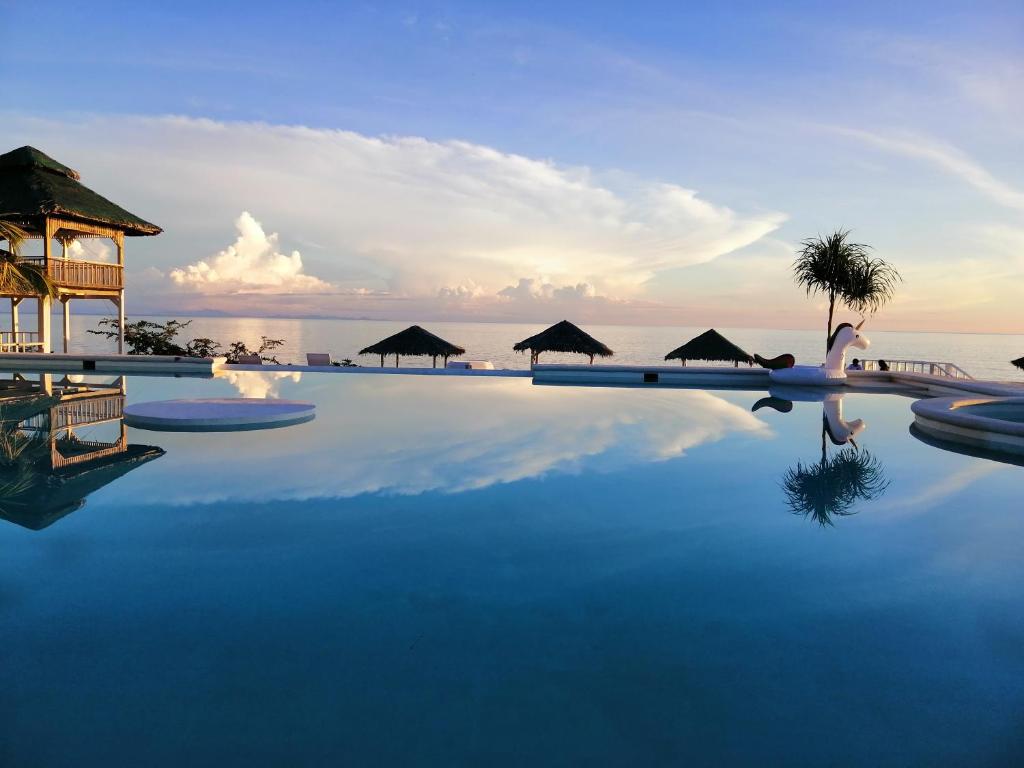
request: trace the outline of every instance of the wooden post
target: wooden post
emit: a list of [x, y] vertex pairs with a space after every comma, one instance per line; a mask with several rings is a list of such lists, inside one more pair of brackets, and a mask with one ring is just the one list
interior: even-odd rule
[[22, 300], [23, 299], [15, 297], [11, 299], [11, 315], [12, 335], [11, 340], [14, 347], [4, 351], [18, 351], [18, 341], [17, 337], [19, 330], [19, 306]]
[[435, 355], [431, 357], [433, 362], [432, 366], [433, 368], [437, 368], [436, 367], [437, 356]]
[[46, 296], [40, 296], [37, 300], [37, 331], [39, 336], [39, 340], [42, 344], [42, 352], [47, 353], [52, 352], [51, 323], [52, 303], [50, 297]]
[[398, 368], [399, 366], [399, 356], [397, 352], [395, 355], [395, 367]]
[[119, 290], [118, 298], [113, 300], [118, 310], [118, 354], [124, 354], [125, 325], [126, 323], [124, 299], [124, 290]]
[[124, 232], [117, 232], [112, 239], [115, 244], [117, 251], [117, 262], [121, 269], [121, 287], [118, 293], [118, 354], [124, 354], [124, 345], [126, 319], [125, 314], [124, 267]]
[[66, 296], [61, 299], [63, 311], [63, 351], [65, 354], [69, 353], [69, 346], [71, 333], [70, 314], [70, 297]]
[[[52, 304], [49, 296], [39, 296], [37, 302], [37, 329], [43, 352], [48, 353], [52, 352], [51, 339], [51, 318]], [[51, 242], [53, 234], [53, 223], [45, 217], [43, 229], [43, 246], [44, 270], [49, 271], [51, 255]]]
[[381, 367], [383, 368], [385, 364], [385, 356], [383, 353], [380, 355], [381, 359]]

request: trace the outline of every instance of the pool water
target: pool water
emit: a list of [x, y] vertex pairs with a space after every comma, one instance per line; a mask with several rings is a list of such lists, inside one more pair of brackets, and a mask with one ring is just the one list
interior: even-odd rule
[[[104, 476], [82, 505], [48, 509], [48, 485], [33, 508], [11, 513], [12, 486], [0, 498], [0, 523], [0, 766], [440, 766], [1021, 765], [1024, 759], [1024, 520], [1019, 500], [1024, 468], [932, 448], [910, 435], [910, 400], [897, 394], [849, 394], [842, 400], [844, 418], [865, 420], [854, 447], [823, 439], [823, 404], [750, 410], [766, 392], [546, 387], [522, 379], [263, 373], [202, 380], [132, 377], [126, 383], [128, 402], [186, 397], [277, 396], [317, 403], [314, 421], [277, 430], [233, 433], [162, 433], [125, 428], [128, 445], [150, 447], [146, 460]], [[76, 433], [90, 444], [116, 439], [120, 425], [105, 423]]]
[[1024, 423], [1024, 401], [1016, 401], [1011, 403], [997, 402], [976, 404], [958, 407], [957, 410], [963, 412], [994, 419], [1016, 423]]

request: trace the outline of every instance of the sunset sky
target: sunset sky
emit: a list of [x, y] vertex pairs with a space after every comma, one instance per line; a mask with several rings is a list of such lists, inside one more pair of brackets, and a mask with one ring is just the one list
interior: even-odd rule
[[[789, 270], [798, 240], [842, 226], [900, 269], [905, 279], [896, 301], [872, 322], [887, 329], [1024, 332], [1024, 6], [1017, 2], [704, 3], [655, 2], [235, 3], [46, 3], [0, 0], [0, 27], [12, 31], [0, 46], [0, 152], [29, 143], [81, 172], [83, 183], [165, 229], [161, 237], [132, 239], [127, 248], [130, 312], [359, 317], [419, 320], [460, 319], [739, 326], [819, 327], [822, 305], [793, 288]], [[110, 258], [101, 243], [86, 241], [82, 257]]]

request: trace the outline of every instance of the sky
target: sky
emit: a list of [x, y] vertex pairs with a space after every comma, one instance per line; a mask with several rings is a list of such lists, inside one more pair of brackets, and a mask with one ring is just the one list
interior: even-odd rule
[[[807, 297], [792, 284], [791, 263], [800, 240], [845, 227], [904, 276], [896, 299], [869, 322], [879, 329], [1024, 332], [1024, 6], [1017, 2], [698, 3], [656, 2], [232, 3], [46, 3], [0, 0], [0, 28], [11, 30], [0, 47], [0, 152], [29, 143], [79, 171], [85, 184], [164, 229], [159, 237], [131, 239], [126, 252], [131, 313], [551, 322], [565, 318], [592, 324], [695, 325], [815, 328], [823, 325], [823, 301]], [[112, 252], [99, 241], [82, 241], [78, 257], [109, 260]]]

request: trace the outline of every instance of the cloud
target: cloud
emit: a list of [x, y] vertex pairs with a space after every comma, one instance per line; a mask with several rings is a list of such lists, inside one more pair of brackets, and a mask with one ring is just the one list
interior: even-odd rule
[[269, 398], [280, 398], [280, 385], [285, 382], [297, 383], [301, 381], [302, 373], [297, 371], [289, 372], [242, 372], [221, 369], [216, 372], [215, 377], [227, 380], [237, 391], [241, 397], [262, 399]]
[[569, 301], [595, 298], [596, 294], [594, 288], [587, 283], [557, 287], [549, 283], [545, 283], [533, 278], [521, 278], [516, 285], [510, 285], [499, 291], [498, 296], [504, 299], [515, 301], [538, 301], [565, 300]]
[[999, 179], [965, 153], [954, 146], [917, 135], [910, 135], [899, 137], [887, 136], [864, 130], [849, 128], [834, 128], [836, 132], [859, 140], [884, 150], [923, 160], [962, 180], [1002, 206], [1024, 211], [1024, 190], [1019, 189]]
[[[279, 440], [256, 441], [245, 447], [245, 460], [232, 463], [220, 474], [198, 471], [224, 450], [222, 441], [190, 441], [188, 451], [175, 451], [175, 463], [163, 466], [177, 476], [187, 474], [194, 481], [175, 498], [175, 503], [213, 503], [224, 498], [262, 500], [352, 497], [368, 493], [412, 495], [428, 492], [459, 493], [551, 474], [574, 474], [584, 471], [605, 472], [672, 459], [736, 433], [763, 439], [772, 436], [769, 426], [746, 409], [710, 393], [696, 390], [653, 390], [630, 394], [627, 408], [621, 391], [613, 388], [577, 388], [567, 397], [564, 388], [537, 386], [518, 378], [469, 379], [464, 377], [416, 377], [367, 374], [337, 374], [330, 387], [331, 403], [319, 402], [314, 425], [282, 433]], [[248, 396], [273, 383], [281, 386], [285, 398], [309, 391], [288, 392], [295, 380], [278, 371], [269, 383], [265, 373], [232, 372], [227, 382]], [[167, 503], [159, 477], [133, 487], [131, 474], [121, 496], [137, 503]], [[289, 463], [290, 472], [278, 471], [283, 461]], [[287, 462], [289, 456], [301, 456], [301, 461]]]
[[111, 262], [114, 258], [113, 250], [106, 240], [100, 239], [90, 239], [86, 240], [75, 240], [68, 247], [68, 257], [80, 260], [102, 262]]
[[328, 290], [330, 286], [318, 278], [304, 274], [301, 256], [297, 250], [286, 256], [278, 250], [278, 233], [266, 234], [261, 224], [247, 211], [241, 214], [235, 222], [238, 236], [235, 242], [213, 256], [182, 268], [173, 269], [169, 276], [177, 285], [203, 292], [245, 292], [304, 293]]
[[[304, 267], [327, 283], [414, 301], [420, 311], [449, 301], [459, 286], [499, 308], [508, 304], [497, 294], [525, 278], [556, 287], [590, 285], [596, 295], [629, 299], [643, 296], [652, 280], [664, 270], [705, 262], [752, 243], [775, 230], [786, 217], [776, 212], [741, 213], [681, 185], [524, 156], [465, 141], [438, 141], [412, 136], [371, 137], [350, 131], [172, 117], [97, 116], [73, 121], [25, 119], [19, 128], [7, 121], [6, 132], [24, 131], [47, 152], [78, 164], [87, 183], [163, 225], [165, 234], [144, 244], [154, 266], [174, 273], [179, 284], [202, 292], [250, 290], [291, 292], [323, 288], [298, 268], [298, 257], [284, 255], [253, 221], [234, 246], [182, 269], [180, 253], [190, 250], [209, 253], [215, 225], [245, 209], [273, 219], [276, 230], [295, 242], [319, 243]], [[341, 299], [318, 298], [317, 312], [329, 312]]]

